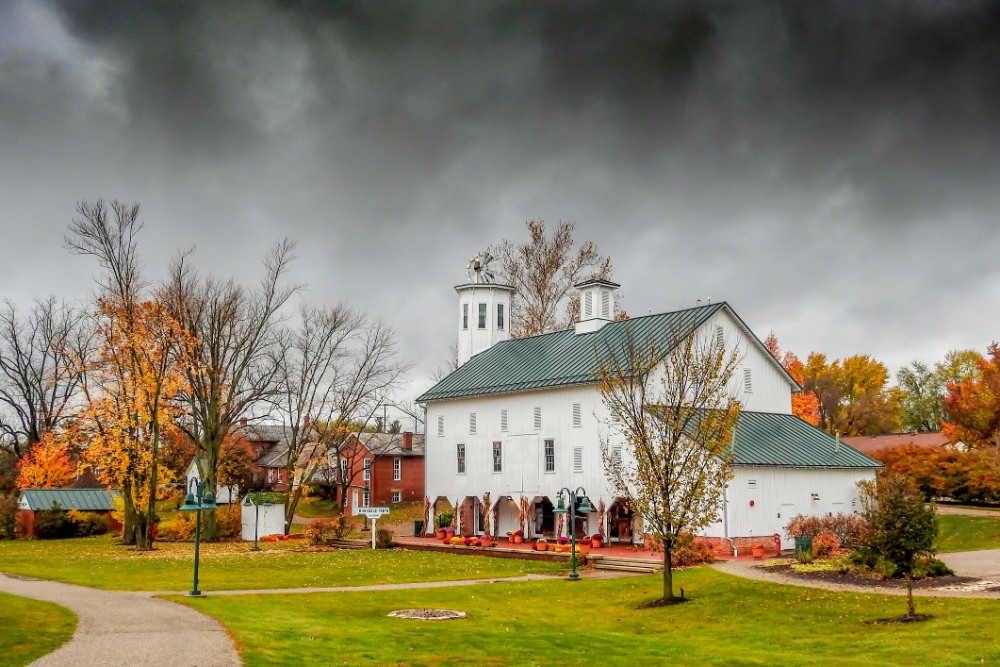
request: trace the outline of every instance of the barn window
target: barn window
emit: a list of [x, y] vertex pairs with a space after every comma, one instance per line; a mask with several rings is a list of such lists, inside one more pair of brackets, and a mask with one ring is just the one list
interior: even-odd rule
[[542, 408], [537, 406], [533, 408], [533, 422], [534, 430], [541, 430], [542, 426]]
[[440, 438], [444, 436], [445, 428], [445, 421], [443, 415], [439, 415], [437, 418], [437, 434]]
[[555, 463], [554, 440], [550, 439], [546, 439], [544, 442], [544, 468], [545, 472], [555, 472]]
[[469, 434], [477, 434], [477, 413], [471, 412], [469, 418]]
[[457, 474], [465, 474], [466, 470], [466, 448], [465, 444], [459, 443], [457, 446]]
[[493, 472], [498, 473], [502, 472], [502, 443], [496, 440], [493, 444]]
[[500, 412], [500, 430], [506, 432], [508, 429], [508, 413], [507, 409], [502, 409]]
[[725, 345], [724, 329], [721, 325], [717, 325], [715, 330], [716, 338], [716, 345], [721, 348]]
[[465, 302], [462, 306], [462, 329], [468, 329], [469, 317], [469, 304]]
[[580, 403], [573, 403], [572, 408], [572, 420], [574, 428], [580, 428], [582, 424], [582, 412]]
[[478, 329], [485, 329], [487, 320], [487, 304], [483, 303], [478, 304]]
[[401, 492], [399, 491], [392, 491], [391, 502], [395, 504], [396, 503], [400, 503], [401, 501]]
[[578, 473], [583, 472], [583, 447], [574, 447], [574, 472]]
[[393, 481], [401, 481], [401, 459], [396, 456], [393, 460]]
[[745, 392], [750, 393], [752, 392], [752, 387], [751, 368], [743, 368], [744, 382], [744, 386]]
[[757, 480], [753, 479], [748, 479], [747, 482], [747, 488], [757, 488]]
[[497, 304], [497, 329], [503, 331], [505, 326], [504, 321], [504, 304]]

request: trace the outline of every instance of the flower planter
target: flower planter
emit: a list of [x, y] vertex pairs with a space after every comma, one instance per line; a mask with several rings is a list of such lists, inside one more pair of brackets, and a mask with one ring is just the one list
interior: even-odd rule
[[536, 542], [533, 548], [537, 551], [547, 551], [548, 549], [548, 544], [543, 542]]
[[524, 538], [521, 536], [517, 535], [513, 535], [512, 538], [512, 542], [515, 544], [519, 544], [523, 543]]
[[604, 543], [600, 540], [596, 540], [592, 539], [591, 543], [591, 547], [594, 548], [602, 548]]
[[446, 531], [442, 528], [438, 528], [435, 533], [436, 538], [439, 539], [444, 539], [446, 535]]
[[577, 547], [579, 553], [584, 555], [589, 554], [592, 547], [592, 543], [590, 544], [578, 544]]
[[763, 553], [764, 549], [762, 544], [751, 544], [751, 550], [753, 558], [758, 559], [763, 558]]

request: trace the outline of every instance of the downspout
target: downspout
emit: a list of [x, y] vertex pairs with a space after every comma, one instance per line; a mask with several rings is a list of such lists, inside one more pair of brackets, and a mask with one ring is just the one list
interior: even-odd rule
[[[729, 533], [728, 510], [729, 501], [728, 500], [728, 483], [723, 491], [723, 513], [724, 535], [723, 540], [729, 543], [733, 553], [734, 558], [738, 558], [738, 550], [734, 542]], [[731, 452], [735, 458], [736, 427], [734, 424], [731, 442]]]

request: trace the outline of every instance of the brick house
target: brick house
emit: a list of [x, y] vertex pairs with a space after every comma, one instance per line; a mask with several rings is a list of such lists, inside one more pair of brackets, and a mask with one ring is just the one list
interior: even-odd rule
[[341, 467], [351, 481], [346, 504], [347, 513], [353, 513], [355, 508], [361, 506], [387, 506], [395, 503], [422, 500], [424, 496], [424, 435], [405, 432], [400, 434], [380, 433], [360, 433], [351, 435], [344, 449], [345, 454], [340, 460]]

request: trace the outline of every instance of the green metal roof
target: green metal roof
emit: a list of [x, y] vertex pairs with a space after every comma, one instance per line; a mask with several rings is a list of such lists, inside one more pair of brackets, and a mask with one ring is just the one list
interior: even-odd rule
[[35, 511], [51, 509], [56, 502], [62, 509], [69, 510], [96, 511], [114, 509], [113, 493], [104, 489], [25, 489], [21, 491], [19, 504], [27, 503], [28, 508]]
[[880, 468], [881, 464], [843, 442], [836, 439], [794, 415], [743, 411], [737, 421], [734, 447], [735, 453], [735, 465], [793, 467]]
[[723, 302], [689, 309], [610, 322], [594, 332], [577, 335], [573, 329], [500, 342], [474, 356], [418, 398], [420, 402], [523, 391], [596, 382], [601, 360], [608, 350], [620, 350], [629, 338], [640, 341], [649, 340], [671, 344], [686, 337], [720, 310], [729, 307]]

